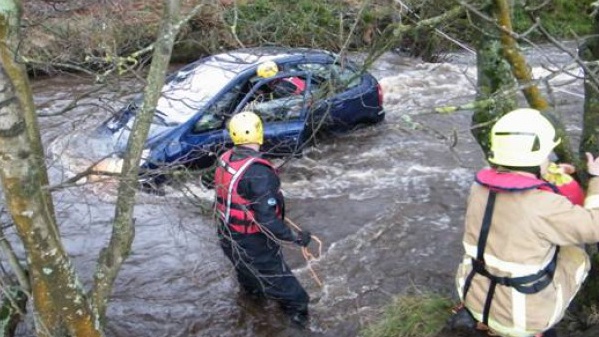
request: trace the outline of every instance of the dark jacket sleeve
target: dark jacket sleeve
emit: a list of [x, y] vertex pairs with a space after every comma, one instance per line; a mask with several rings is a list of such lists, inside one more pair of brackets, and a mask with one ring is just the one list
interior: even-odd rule
[[251, 202], [251, 208], [255, 214], [255, 220], [278, 239], [286, 241], [296, 241], [296, 236], [276, 213], [277, 207], [284, 208], [284, 200], [279, 191], [280, 185], [280, 180], [274, 171], [270, 167], [257, 163], [251, 165], [244, 174], [239, 184], [238, 193]]

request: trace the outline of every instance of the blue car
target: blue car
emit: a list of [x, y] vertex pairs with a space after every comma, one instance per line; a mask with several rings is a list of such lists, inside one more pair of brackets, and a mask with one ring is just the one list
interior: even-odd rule
[[[383, 98], [381, 87], [372, 75], [346, 59], [327, 51], [299, 48], [262, 47], [236, 50], [203, 58], [185, 66], [168, 77], [157, 105], [141, 164], [142, 171], [155, 178], [166, 168], [192, 166], [202, 168], [210, 167], [223, 150], [233, 145], [226, 129], [226, 122], [231, 116], [245, 109], [250, 109], [260, 115], [264, 124], [264, 143], [262, 150], [272, 156], [299, 155], [315, 133], [320, 130], [347, 131], [359, 125], [378, 123], [384, 119]], [[111, 138], [115, 153], [123, 153], [135, 117], [143, 98], [139, 96], [100, 126], [98, 133]], [[279, 71], [273, 76], [266, 78], [257, 75], [258, 66], [269, 61], [275, 62]]]

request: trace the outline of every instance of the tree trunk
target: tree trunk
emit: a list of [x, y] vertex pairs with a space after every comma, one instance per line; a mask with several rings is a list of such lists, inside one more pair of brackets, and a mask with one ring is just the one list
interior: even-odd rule
[[[581, 141], [579, 148], [579, 154], [583, 157], [585, 152], [592, 152], [595, 156], [599, 155], [599, 89], [590, 78], [599, 78], [599, 66], [596, 64], [599, 59], [599, 38], [596, 35], [588, 37], [579, 50], [579, 55], [582, 60], [587, 62], [587, 67], [589, 71], [585, 72], [585, 78], [584, 85], [585, 95], [583, 121], [583, 129]], [[599, 18], [596, 17], [595, 32], [599, 33]]]
[[129, 254], [134, 237], [134, 219], [132, 218], [135, 201], [136, 187], [138, 183], [139, 163], [154, 113], [155, 108], [161, 93], [174, 42], [178, 29], [179, 0], [165, 0], [163, 23], [155, 44], [151, 67], [147, 78], [148, 83], [144, 93], [144, 100], [142, 108], [134, 123], [132, 132], [128, 140], [128, 145], [121, 176], [121, 181], [119, 185], [115, 219], [109, 245], [101, 251], [97, 268], [94, 278], [94, 287], [91, 294], [102, 321], [105, 315], [107, 304], [114, 282], [123, 263]]
[[17, 56], [13, 52], [18, 44], [20, 21], [20, 3], [13, 1], [1, 1], [0, 7], [0, 175], [8, 208], [16, 226], [17, 232], [23, 243], [29, 265], [32, 294], [36, 318], [36, 329], [38, 336], [80, 336], [99, 337], [103, 334], [93, 313], [60, 240], [54, 214], [51, 195], [45, 188], [48, 184], [47, 174], [38, 130], [27, 75], [23, 66], [16, 62]]
[[[490, 142], [489, 135], [493, 120], [514, 109], [517, 105], [515, 94], [507, 94], [515, 85], [515, 80], [508, 62], [503, 57], [504, 52], [500, 37], [500, 31], [494, 24], [482, 18], [476, 13], [470, 13], [473, 21], [481, 31], [480, 38], [477, 43], [477, 101], [492, 99], [496, 104], [476, 108], [472, 118], [472, 133], [486, 155], [490, 152]], [[495, 10], [494, 4], [484, 0], [484, 4], [481, 12], [492, 18]]]
[[[584, 84], [585, 96], [583, 118], [583, 127], [581, 141], [579, 147], [579, 153], [582, 158], [585, 152], [590, 152], [595, 156], [599, 156], [599, 89], [591, 78], [599, 79], [599, 66], [596, 64], [599, 59], [599, 37], [593, 35], [588, 37], [579, 49], [579, 55], [582, 60], [586, 62], [587, 67]], [[587, 251], [592, 256], [591, 260], [592, 266], [588, 276], [580, 292], [575, 300], [577, 304], [584, 308], [595, 308], [599, 297], [599, 255], [597, 252], [597, 245], [587, 245]], [[599, 32], [599, 16], [595, 15], [594, 30], [597, 35]], [[586, 173], [582, 176], [584, 184], [588, 178], [585, 170], [579, 170]]]
[[514, 37], [512, 25], [512, 3], [508, 0], [495, 0], [493, 8], [493, 15], [497, 20], [497, 24], [502, 28], [500, 32], [503, 56], [510, 64], [513, 75], [518, 82], [527, 101], [530, 107], [542, 111], [551, 117], [555, 125], [557, 136], [562, 140], [555, 150], [561, 162], [572, 163], [579, 167], [579, 160], [573, 155], [569, 139], [564, 127], [559, 118], [549, 110], [550, 106], [546, 99], [542, 95], [534, 81], [531, 70], [525, 58], [519, 51], [518, 43]]
[[[557, 135], [563, 141], [554, 149], [560, 161], [572, 163], [580, 167], [580, 161], [572, 152], [568, 136], [562, 123], [550, 110], [550, 106], [534, 83], [531, 71], [524, 56], [520, 52], [512, 28], [512, 0], [498, 0], [486, 1], [482, 0], [483, 6], [479, 13], [472, 13], [473, 21], [481, 31], [481, 38], [477, 47], [478, 91], [477, 101], [493, 100], [496, 104], [476, 109], [472, 119], [473, 128], [472, 133], [481, 146], [485, 154], [489, 154], [490, 146], [489, 132], [493, 124], [493, 120], [518, 107], [518, 103], [514, 89], [518, 83], [530, 107], [543, 112], [552, 118], [555, 126]], [[482, 17], [481, 13], [487, 17]]]

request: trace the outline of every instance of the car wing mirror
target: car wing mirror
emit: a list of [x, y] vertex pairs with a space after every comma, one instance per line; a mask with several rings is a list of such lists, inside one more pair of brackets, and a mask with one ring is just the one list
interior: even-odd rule
[[200, 118], [193, 126], [192, 132], [199, 133], [208, 131], [222, 128], [224, 124], [224, 119], [225, 119], [223, 114], [213, 114], [209, 115], [205, 115]]

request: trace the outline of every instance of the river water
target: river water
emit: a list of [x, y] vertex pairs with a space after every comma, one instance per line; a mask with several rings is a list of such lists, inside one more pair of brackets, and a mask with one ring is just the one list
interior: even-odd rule
[[[372, 71], [384, 87], [387, 116], [383, 123], [346, 134], [322, 136], [301, 158], [291, 160], [282, 167], [281, 178], [288, 205], [288, 217], [323, 240], [322, 255], [310, 264], [323, 286], [316, 282], [299, 251], [293, 247], [284, 248], [287, 259], [312, 298], [310, 306], [312, 320], [308, 331], [300, 332], [288, 327], [284, 317], [273, 303], [254, 303], [239, 296], [233, 270], [218, 246], [212, 219], [200, 210], [198, 203], [210, 201], [213, 194], [196, 181], [189, 181], [180, 188], [168, 187], [164, 196], [139, 193], [135, 211], [136, 235], [131, 255], [124, 265], [116, 283], [108, 314], [108, 335], [117, 337], [164, 336], [356, 336], [366, 323], [381, 317], [381, 307], [390, 302], [394, 294], [432, 290], [454, 297], [453, 275], [461, 254], [461, 230], [467, 192], [475, 172], [485, 165], [481, 151], [470, 135], [470, 110], [444, 115], [435, 114], [433, 107], [463, 104], [473, 100], [476, 71], [470, 53], [448, 55], [443, 62], [434, 64], [388, 52], [373, 65]], [[91, 181], [85, 184], [59, 190], [54, 195], [62, 236], [84, 284], [89, 284], [98, 254], [109, 238], [116, 197], [116, 184], [111, 181]], [[118, 107], [123, 92], [130, 88], [111, 85], [96, 95], [83, 99], [86, 104], [60, 116], [42, 118], [43, 139], [47, 147], [52, 182], [57, 184], [84, 168], [87, 163], [60, 151], [57, 145], [81, 137], [81, 131], [96, 124], [107, 116], [106, 106]], [[66, 106], [78, 95], [92, 87], [89, 79], [65, 75], [32, 82], [40, 113], [53, 113]], [[579, 135], [583, 90], [581, 81], [566, 75], [552, 78], [552, 97], [561, 111], [567, 112], [567, 130]], [[570, 61], [567, 54], [553, 48], [542, 52], [532, 51], [536, 74], [546, 74], [554, 59], [562, 65]], [[24, 337], [30, 330], [25, 326], [20, 329]]]

